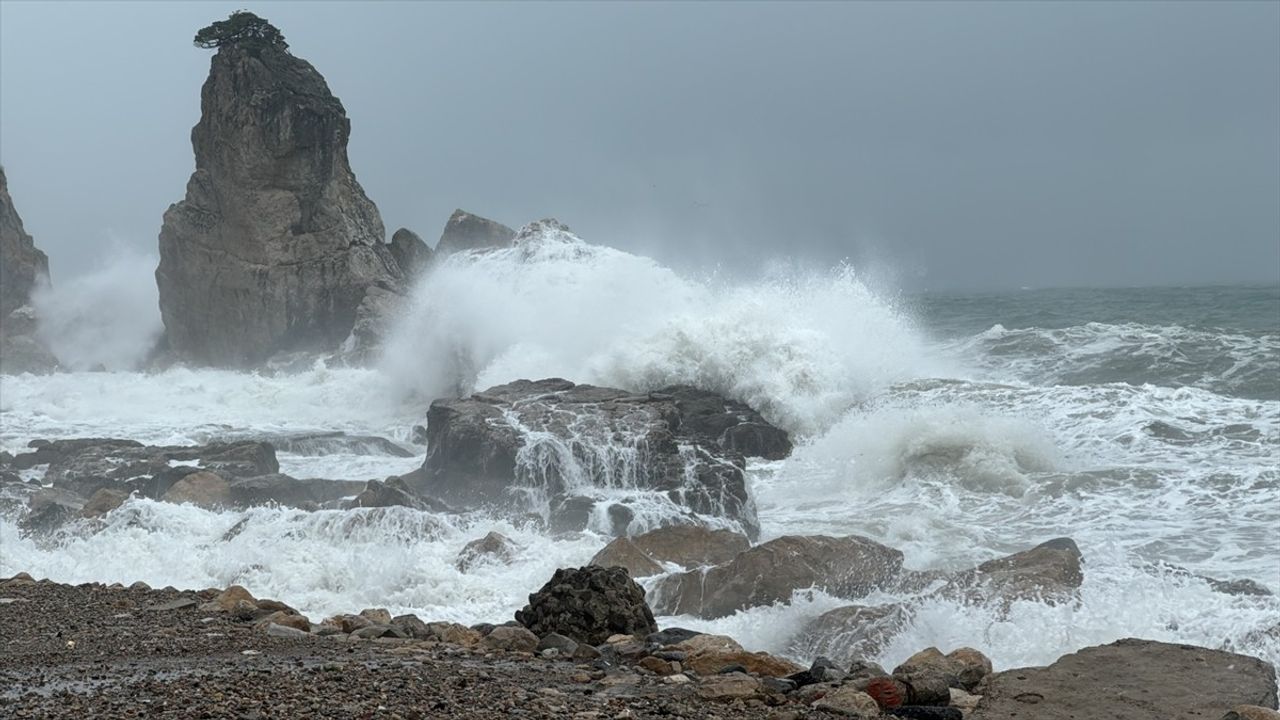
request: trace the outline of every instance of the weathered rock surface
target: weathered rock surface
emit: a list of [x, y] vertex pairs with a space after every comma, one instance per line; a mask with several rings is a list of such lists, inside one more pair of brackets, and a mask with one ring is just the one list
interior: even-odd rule
[[1069, 538], [1058, 538], [1041, 544], [1029, 550], [983, 563], [972, 570], [957, 575], [939, 592], [945, 595], [978, 599], [1025, 600], [1040, 600], [1051, 604], [1068, 600], [1073, 597], [1083, 581], [1083, 557], [1076, 543]]
[[510, 228], [494, 221], [457, 209], [451, 215], [435, 248], [435, 253], [444, 256], [461, 251], [494, 248], [504, 248], [512, 245], [516, 232]]
[[276, 45], [230, 43], [217, 50], [201, 94], [201, 118], [191, 133], [197, 168], [187, 184], [186, 198], [166, 211], [159, 241], [160, 262], [156, 275], [168, 349], [180, 359], [211, 365], [248, 367], [280, 352], [336, 349], [351, 333], [358, 309], [370, 288], [396, 291], [404, 276], [386, 243], [382, 218], [353, 175], [346, 155], [351, 126], [342, 105], [313, 66]]
[[728, 530], [693, 526], [671, 526], [653, 530], [631, 538], [639, 550], [659, 562], [672, 562], [687, 568], [718, 565], [730, 562], [740, 553], [750, 548], [750, 542], [745, 535]]
[[620, 567], [626, 570], [630, 576], [638, 578], [660, 574], [664, 570], [661, 566], [639, 548], [631, 538], [619, 537], [610, 542], [589, 561], [590, 565], [602, 567]]
[[[531, 500], [541, 500], [553, 527], [579, 530], [587, 524], [592, 505], [608, 501], [610, 510], [627, 509], [627, 500], [617, 498], [617, 490], [632, 490], [648, 504], [665, 503], [671, 507], [671, 524], [697, 524], [691, 513], [723, 517], [739, 522], [748, 534], [758, 531], [757, 513], [745, 487], [743, 455], [724, 444], [732, 435], [732, 425], [717, 435], [702, 434], [703, 421], [688, 421], [681, 410], [678, 390], [639, 394], [548, 378], [537, 382], [522, 380], [489, 389], [466, 398], [433, 401], [427, 419], [428, 456], [417, 478], [420, 491], [459, 506], [504, 506], [526, 512]], [[742, 407], [735, 414], [743, 424], [761, 425], [764, 419]], [[625, 532], [625, 513], [613, 515], [606, 531]], [[608, 488], [612, 496], [598, 491]]]
[[862, 537], [784, 536], [739, 553], [731, 562], [704, 570], [695, 570], [662, 578], [652, 589], [651, 601], [659, 614], [692, 614], [708, 618], [722, 617], [743, 608], [789, 601], [794, 591], [814, 587], [845, 598], [862, 596], [891, 583], [902, 568], [903, 556], [901, 552]]
[[417, 234], [406, 228], [399, 228], [392, 236], [389, 246], [390, 251], [408, 281], [415, 278], [425, 271], [432, 261], [433, 251]]
[[22, 221], [15, 208], [8, 189], [7, 178], [4, 169], [0, 166], [0, 321], [7, 317], [11, 312], [28, 303], [32, 291], [38, 282], [48, 277], [48, 263], [46, 255], [35, 247], [32, 237], [26, 233]]
[[539, 636], [556, 633], [590, 645], [598, 645], [617, 634], [645, 636], [658, 630], [653, 615], [644, 598], [644, 591], [623, 569], [587, 566], [582, 568], [560, 568], [538, 592], [529, 595], [529, 604], [516, 613], [516, 620]]
[[1048, 667], [1015, 669], [990, 675], [978, 688], [983, 697], [970, 717], [974, 720], [1033, 718], [1040, 720], [1073, 720], [1081, 718], [1110, 718], [1116, 720], [1162, 720], [1187, 717], [1219, 718], [1236, 705], [1278, 706], [1275, 670], [1270, 664], [1256, 658], [1197, 647], [1126, 638], [1108, 645], [1087, 648], [1064, 656]]

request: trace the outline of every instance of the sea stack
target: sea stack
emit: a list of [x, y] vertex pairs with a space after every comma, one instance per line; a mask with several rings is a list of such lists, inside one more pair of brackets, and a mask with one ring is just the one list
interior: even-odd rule
[[197, 34], [196, 45], [217, 49], [201, 97], [201, 117], [191, 133], [197, 167], [188, 182], [185, 199], [167, 209], [159, 238], [160, 262], [156, 274], [167, 348], [177, 359], [203, 365], [251, 367], [281, 352], [335, 350], [350, 336], [360, 306], [372, 288], [398, 292], [404, 276], [387, 244], [381, 215], [356, 180], [348, 161], [347, 148], [351, 127], [342, 104], [313, 65], [293, 55], [275, 27], [250, 13], [239, 12]]
[[48, 263], [46, 255], [35, 247], [32, 237], [26, 233], [22, 221], [15, 208], [8, 190], [7, 179], [3, 167], [0, 167], [0, 322], [16, 309], [28, 303], [32, 290], [44, 278], [48, 277]]

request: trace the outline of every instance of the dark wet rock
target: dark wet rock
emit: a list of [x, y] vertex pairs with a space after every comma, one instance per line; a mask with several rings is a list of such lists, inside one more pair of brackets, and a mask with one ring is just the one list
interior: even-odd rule
[[[8, 189], [7, 178], [4, 169], [0, 165], [0, 319], [6, 318], [15, 310], [27, 304], [33, 289], [48, 278], [48, 263], [46, 255], [36, 248], [30, 235], [26, 233], [21, 219], [16, 210]], [[7, 328], [0, 328], [0, 335], [6, 332]]]
[[544, 635], [538, 642], [536, 649], [540, 653], [548, 650], [555, 649], [561, 656], [570, 657], [577, 650], [579, 643], [571, 638], [554, 632]]
[[33, 494], [28, 501], [28, 510], [18, 523], [20, 531], [25, 535], [32, 536], [48, 535], [66, 523], [78, 517], [85, 501], [83, 497], [66, 490], [55, 488], [44, 488]]
[[650, 590], [651, 600], [659, 614], [692, 614], [708, 618], [722, 617], [744, 608], [790, 601], [793, 591], [814, 587], [841, 597], [856, 597], [865, 595], [892, 582], [901, 568], [903, 557], [901, 552], [862, 537], [784, 536], [742, 552], [728, 563], [704, 570], [696, 570], [664, 577]]
[[539, 635], [557, 633], [590, 645], [598, 645], [618, 634], [645, 636], [658, 630], [652, 612], [645, 602], [643, 589], [622, 569], [589, 566], [581, 568], [560, 568], [538, 592], [529, 595], [529, 604], [515, 614], [517, 621]]
[[703, 632], [677, 627], [672, 627], [650, 634], [645, 637], [645, 642], [661, 646], [675, 645], [704, 634]]
[[516, 543], [500, 533], [491, 531], [483, 537], [469, 542], [463, 547], [455, 561], [455, 565], [460, 571], [465, 572], [480, 564], [510, 564], [515, 558], [519, 551], [519, 547]]
[[392, 236], [389, 246], [389, 250], [407, 279], [417, 278], [432, 262], [433, 251], [417, 234], [406, 228], [399, 228]]
[[1186, 717], [1219, 718], [1226, 708], [1245, 703], [1274, 709], [1277, 704], [1276, 668], [1258, 658], [1203, 648], [1126, 638], [1107, 645], [1086, 648], [1064, 656], [1048, 667], [1016, 669], [992, 674], [979, 687], [982, 697], [970, 719], [981, 720], [1033, 717], [1042, 720], [1073, 720], [1081, 718], [1114, 718], [1118, 720], [1162, 720]]
[[401, 506], [415, 509], [442, 512], [448, 509], [443, 504], [420, 496], [413, 492], [403, 480], [397, 477], [393, 477], [384, 482], [375, 480], [368, 481], [364, 489], [348, 504], [348, 508], [371, 507], [386, 507]]
[[196, 168], [187, 184], [186, 197], [166, 210], [159, 243], [160, 261], [156, 276], [168, 350], [179, 359], [206, 365], [250, 367], [280, 353], [337, 349], [351, 333], [358, 309], [370, 289], [398, 290], [404, 277], [386, 243], [383, 222], [351, 171], [346, 151], [351, 128], [343, 107], [313, 66], [276, 45], [247, 46], [235, 43], [222, 46], [214, 56], [201, 95], [201, 118], [191, 133]]
[[278, 452], [317, 456], [344, 453], [369, 455], [379, 454], [397, 457], [412, 457], [416, 454], [386, 438], [370, 435], [352, 435], [339, 431], [329, 432], [273, 435], [263, 439], [272, 444]]
[[457, 209], [451, 214], [434, 251], [442, 257], [461, 251], [510, 247], [516, 235], [515, 231], [499, 223]]
[[735, 451], [746, 457], [761, 457], [769, 459], [783, 459], [792, 451], [792, 444], [787, 433], [769, 423], [757, 412], [745, 404], [725, 398], [715, 393], [683, 385], [662, 388], [659, 393], [673, 398], [680, 415], [679, 432], [712, 441], [727, 450]]
[[1069, 538], [1058, 538], [1041, 544], [1029, 550], [983, 563], [972, 570], [958, 574], [938, 592], [946, 596], [980, 600], [999, 599], [1008, 602], [1016, 600], [1037, 600], [1052, 604], [1072, 599], [1083, 581], [1083, 557], [1076, 543]]
[[[754, 504], [746, 492], [743, 458], [737, 451], [720, 446], [718, 438], [682, 430], [683, 419], [676, 396], [659, 392], [642, 395], [555, 379], [534, 382], [524, 380], [498, 386], [464, 399], [444, 399], [433, 402], [428, 415], [428, 455], [421, 472], [414, 477], [422, 492], [463, 507], [496, 506], [527, 511], [530, 495], [551, 499], [546, 511], [553, 527], [582, 528], [597, 498], [589, 496], [574, 478], [585, 476], [598, 486], [623, 487], [698, 514], [726, 517], [741, 523], [750, 534], [758, 529]], [[681, 524], [694, 524], [697, 519], [675, 516]]]
[[321, 479], [297, 479], [287, 475], [274, 473], [235, 480], [230, 485], [230, 498], [235, 507], [248, 507], [273, 504], [308, 509], [330, 504], [359, 491], [366, 485], [358, 481], [345, 481]]

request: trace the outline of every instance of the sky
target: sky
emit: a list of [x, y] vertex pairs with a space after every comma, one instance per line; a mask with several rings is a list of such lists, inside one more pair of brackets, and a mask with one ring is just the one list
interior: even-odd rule
[[85, 273], [124, 249], [155, 253], [163, 211], [182, 197], [194, 163], [190, 141], [211, 53], [192, 46], [195, 30], [242, 7], [264, 16], [324, 75], [353, 122], [349, 156], [357, 177], [381, 211], [389, 233], [404, 225], [434, 244], [449, 214], [457, 207], [515, 226], [543, 217], [556, 216], [588, 241], [642, 253], [682, 270], [751, 273], [783, 261], [824, 268], [843, 261], [893, 277], [906, 290], [943, 290], [1257, 282], [1280, 282], [1280, 2], [706, 3], [180, 2], [2, 2], [0, 6], [0, 154], [18, 212], [50, 261], [53, 280]]

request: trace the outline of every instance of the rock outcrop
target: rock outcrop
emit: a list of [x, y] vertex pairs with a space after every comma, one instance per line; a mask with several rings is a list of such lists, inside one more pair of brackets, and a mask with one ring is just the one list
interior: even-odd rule
[[1071, 718], [1114, 718], [1118, 720], [1160, 720], [1189, 717], [1221, 718], [1232, 706], [1245, 705], [1277, 708], [1276, 668], [1257, 658], [1198, 647], [1127, 638], [1108, 645], [1087, 648], [1064, 656], [1048, 667], [1007, 670], [987, 677], [977, 690], [983, 697], [970, 716], [971, 720], [992, 720], [996, 718], [1033, 717], [1039, 720], [1067, 720]]
[[529, 605], [516, 613], [516, 621], [539, 636], [557, 633], [582, 643], [597, 645], [618, 634], [646, 636], [657, 631], [653, 615], [644, 598], [644, 591], [623, 569], [588, 566], [581, 568], [560, 568], [538, 592], [529, 595]]
[[661, 562], [670, 562], [689, 568], [716, 565], [729, 562], [739, 553], [749, 549], [750, 543], [744, 535], [727, 530], [692, 526], [671, 526], [657, 529], [634, 537], [620, 537], [615, 539], [593, 557], [589, 564], [604, 567], [618, 566], [626, 568], [633, 577], [645, 577], [662, 572]]
[[784, 536], [739, 553], [731, 562], [704, 570], [694, 570], [662, 578], [651, 590], [651, 602], [658, 613], [664, 615], [691, 614], [707, 618], [723, 617], [743, 608], [790, 601], [793, 591], [814, 587], [844, 597], [862, 596], [892, 583], [901, 570], [903, 559], [901, 552], [862, 537]]
[[33, 309], [28, 303], [35, 286], [48, 280], [48, 263], [46, 255], [35, 247], [32, 237], [27, 234], [10, 196], [4, 169], [0, 166], [0, 373], [12, 374], [53, 372], [58, 366], [57, 359], [36, 335], [37, 320]]
[[435, 253], [444, 256], [457, 252], [469, 250], [511, 247], [516, 236], [516, 232], [510, 228], [494, 221], [457, 209], [453, 213], [447, 222], [441, 237], [436, 246]]
[[0, 322], [16, 309], [28, 303], [32, 290], [41, 279], [48, 277], [48, 263], [46, 255], [35, 247], [32, 237], [26, 233], [22, 221], [15, 208], [9, 193], [5, 171], [0, 166]]
[[400, 228], [392, 236], [389, 248], [398, 265], [408, 280], [414, 278], [423, 272], [431, 263], [433, 256], [431, 248], [415, 233], [405, 228]]
[[191, 133], [197, 168], [187, 184], [186, 198], [167, 209], [159, 240], [160, 263], [156, 273], [167, 348], [177, 358], [201, 364], [225, 366], [251, 366], [281, 352], [337, 349], [349, 336], [370, 288], [398, 291], [404, 276], [384, 238], [383, 220], [351, 172], [346, 153], [351, 126], [344, 109], [315, 68], [280, 45], [260, 43], [227, 43], [216, 52], [201, 95], [202, 116]]
[[[750, 409], [720, 398], [717, 403], [750, 432], [735, 434], [733, 423], [716, 424], [709, 432], [702, 416], [691, 419], [682, 412], [679, 399], [694, 391], [683, 387], [643, 394], [552, 379], [537, 381], [520, 380], [460, 399], [443, 399], [432, 402], [427, 419], [428, 456], [413, 479], [419, 491], [460, 507], [504, 507], [521, 512], [540, 510], [556, 529], [583, 529], [595, 515], [608, 520], [603, 532], [625, 533], [635, 510], [640, 509], [663, 524], [700, 524], [717, 517], [733, 521], [750, 535], [758, 530], [756, 511], [745, 485], [743, 452], [771, 452], [778, 447], [777, 431]], [[768, 444], [749, 442], [743, 438], [774, 437]]]

